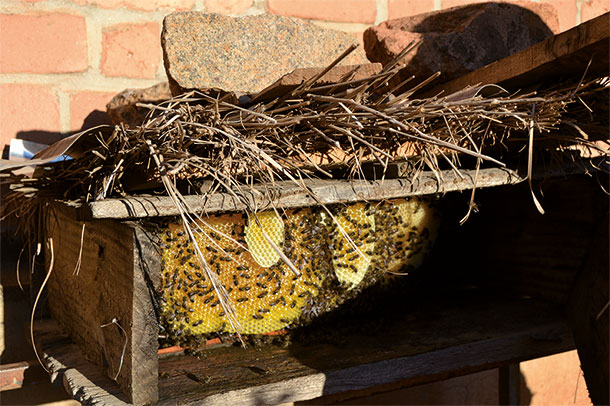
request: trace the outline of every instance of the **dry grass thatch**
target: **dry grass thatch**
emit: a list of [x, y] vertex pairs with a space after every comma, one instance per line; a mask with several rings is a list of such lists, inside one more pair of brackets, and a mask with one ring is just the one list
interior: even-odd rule
[[[144, 105], [150, 112], [142, 125], [132, 129], [121, 126], [96, 128], [85, 132], [67, 154], [74, 158], [60, 163], [38, 166], [32, 178], [4, 173], [4, 181], [10, 183], [11, 193], [5, 197], [5, 214], [19, 217], [26, 235], [39, 228], [41, 220], [37, 208], [48, 199], [93, 201], [115, 196], [124, 196], [146, 188], [172, 197], [180, 212], [188, 233], [194, 242], [192, 223], [201, 216], [189, 209], [182, 193], [206, 194], [221, 191], [243, 201], [242, 191], [255, 183], [268, 185], [266, 192], [273, 196], [276, 181], [288, 180], [304, 187], [303, 179], [336, 176], [338, 167], [347, 178], [367, 178], [363, 164], [372, 163], [384, 169], [398, 161], [410, 161], [411, 176], [416, 177], [425, 170], [434, 171], [442, 184], [442, 168], [458, 171], [469, 161], [477, 168], [487, 165], [504, 165], [502, 157], [526, 150], [530, 177], [536, 150], [550, 151], [558, 157], [560, 152], [575, 145], [607, 155], [594, 141], [607, 138], [607, 122], [596, 122], [591, 113], [598, 103], [607, 110], [607, 95], [610, 81], [607, 77], [534, 93], [510, 94], [495, 86], [467, 89], [457, 94], [423, 99], [411, 98], [416, 91], [434, 79], [436, 75], [399, 94], [394, 93], [409, 84], [389, 85], [400, 69], [400, 58], [414, 48], [412, 44], [378, 74], [357, 81], [347, 75], [341, 83], [320, 86], [317, 81], [354, 49], [349, 49], [321, 73], [273, 100], [250, 99], [241, 103], [234, 94], [220, 90], [192, 91], [157, 105]], [[223, 298], [222, 286], [215, 286]], [[228, 315], [231, 306], [225, 300]]]

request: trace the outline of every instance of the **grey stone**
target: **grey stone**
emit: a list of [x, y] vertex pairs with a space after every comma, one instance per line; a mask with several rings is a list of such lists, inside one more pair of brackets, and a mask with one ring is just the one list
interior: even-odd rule
[[443, 75], [435, 83], [453, 79], [522, 50], [553, 35], [558, 29], [557, 13], [553, 7], [547, 4], [520, 1], [519, 5], [504, 3], [481, 3], [464, 6], [387, 21], [364, 31], [364, 45], [368, 58], [372, 61], [386, 64], [391, 61], [412, 41], [421, 41], [420, 45], [402, 60], [404, 66], [397, 81], [415, 75], [420, 81], [439, 70]]
[[[169, 15], [163, 21], [162, 44], [165, 67], [173, 95], [189, 89], [217, 88], [242, 93], [256, 93], [274, 82], [287, 73], [299, 68], [326, 66], [350, 46], [358, 43], [355, 35], [322, 28], [303, 20], [268, 14], [236, 18], [215, 14], [207, 14], [199, 12], [180, 12]], [[349, 65], [368, 63], [363, 49], [358, 48], [341, 63]]]

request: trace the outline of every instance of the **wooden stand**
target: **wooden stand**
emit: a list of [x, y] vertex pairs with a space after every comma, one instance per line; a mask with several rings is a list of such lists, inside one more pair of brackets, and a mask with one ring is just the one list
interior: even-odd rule
[[[127, 223], [120, 220], [177, 214], [167, 198], [143, 197], [124, 199], [110, 199], [79, 208], [49, 206], [45, 226], [54, 243], [48, 297], [53, 317], [81, 349], [87, 358], [105, 370], [105, 379], [72, 355], [75, 347], [55, 333], [40, 341], [49, 367], [55, 372], [65, 370], [64, 378], [71, 393], [82, 401], [117, 403], [123, 397], [107, 377], [113, 378], [134, 404], [159, 403], [281, 403], [381, 385], [411, 385], [464, 374], [570, 349], [573, 345], [564, 320], [557, 312], [545, 312], [544, 305], [510, 301], [503, 303], [480, 302], [475, 308], [456, 307], [453, 314], [433, 314], [428, 307], [417, 310], [435, 322], [417, 324], [405, 319], [391, 335], [386, 331], [353, 344], [282, 349], [272, 347], [262, 352], [232, 348], [218, 348], [202, 362], [185, 356], [158, 359], [157, 350], [158, 327], [152, 297], [159, 275], [159, 257], [155, 250], [154, 237], [135, 223]], [[581, 343], [591, 342], [582, 335], [582, 316], [591, 323], [608, 299], [608, 293], [599, 287], [589, 304], [581, 300], [590, 286], [608, 283], [601, 266], [589, 261], [591, 270], [582, 268], [587, 248], [595, 241], [592, 230], [604, 217], [582, 208], [582, 203], [590, 204], [581, 191], [565, 183], [553, 199], [547, 195], [547, 216], [537, 218], [526, 188], [517, 199], [507, 195], [495, 201], [506, 204], [496, 217], [471, 229], [469, 238], [458, 237], [443, 255], [453, 254], [446, 267], [460, 267], [455, 258], [462, 258], [461, 267], [479, 269], [479, 277], [513, 292], [541, 297], [552, 303], [565, 304], [576, 282], [570, 321]], [[552, 80], [564, 74], [579, 78], [593, 55], [590, 72], [608, 72], [608, 13], [584, 24], [433, 90], [450, 93], [481, 82], [496, 82], [508, 88], [523, 88], [542, 78]], [[315, 182], [310, 185], [325, 204], [467, 190], [473, 187], [473, 174], [466, 171], [464, 180], [447, 171], [442, 186], [431, 173], [414, 182], [398, 179], [354, 185], [341, 181]], [[519, 183], [524, 180], [517, 172], [492, 169], [480, 172], [477, 188]], [[189, 197], [189, 205], [198, 210], [205, 206], [207, 212], [244, 209], [227, 195], [218, 195], [205, 202], [199, 197]], [[276, 198], [279, 204], [288, 207], [315, 204], [311, 196], [289, 186]], [[608, 358], [607, 313], [601, 313], [607, 322], [592, 325], [590, 331], [603, 337], [583, 353], [594, 354], [596, 344]], [[589, 360], [596, 385], [607, 394], [608, 364], [598, 368]], [[515, 214], [514, 201], [529, 203], [529, 212]], [[486, 325], [500, 314], [504, 323]], [[269, 203], [252, 196], [259, 208]], [[526, 318], [515, 320], [512, 314], [523, 314]], [[455, 320], [457, 330], [451, 330], [451, 320]], [[480, 208], [488, 213], [495, 205]], [[446, 335], [438, 337], [438, 330], [446, 330]], [[599, 249], [607, 255], [608, 244]]]
[[[317, 342], [310, 345], [295, 344], [287, 348], [267, 347], [262, 350], [229, 346], [218, 346], [207, 351], [206, 358], [200, 360], [186, 355], [165, 356], [159, 359], [159, 405], [172, 405], [178, 403], [186, 405], [209, 404], [269, 405], [332, 396], [332, 400], [342, 400], [360, 396], [363, 390], [372, 388], [379, 392], [431, 382], [512, 364], [573, 349], [572, 335], [559, 307], [535, 300], [493, 296], [469, 289], [437, 303], [415, 304], [407, 301], [411, 311], [404, 313], [404, 317], [372, 334], [356, 333], [337, 341]], [[98, 369], [83, 360], [82, 353], [52, 322], [40, 323], [36, 335], [54, 379], [62, 378], [68, 392], [80, 402], [120, 405], [126, 401], [117, 384], [101, 374]]]
[[[160, 272], [154, 237], [137, 223], [103, 219], [75, 220], [75, 209], [50, 205], [47, 220], [48, 235], [53, 238], [53, 267], [49, 285], [49, 302], [53, 317], [89, 360], [103, 368], [104, 376], [82, 361], [71, 341], [57, 332], [41, 334], [39, 342], [49, 368], [56, 372], [63, 371], [69, 391], [81, 401], [128, 402], [137, 404], [216, 403], [270, 404], [309, 399], [323, 395], [351, 397], [367, 387], [385, 390], [466, 374], [572, 349], [573, 343], [563, 309], [594, 237], [593, 231], [600, 220], [600, 187], [589, 177], [582, 176], [545, 182], [544, 189], [546, 215], [537, 214], [526, 184], [478, 191], [482, 211], [461, 228], [449, 227], [441, 236], [436, 259], [412, 281], [423, 296], [405, 290], [404, 308], [378, 331], [363, 334], [352, 329], [320, 332], [312, 345], [295, 344], [287, 348], [269, 347], [261, 351], [236, 347], [213, 348], [202, 361], [185, 355], [165, 357], [156, 355], [158, 329], [152, 297]], [[448, 200], [446, 224], [456, 225], [467, 208], [468, 195], [448, 194], [443, 200]], [[325, 339], [341, 335], [340, 343]], [[545, 300], [522, 299], [523, 294]]]

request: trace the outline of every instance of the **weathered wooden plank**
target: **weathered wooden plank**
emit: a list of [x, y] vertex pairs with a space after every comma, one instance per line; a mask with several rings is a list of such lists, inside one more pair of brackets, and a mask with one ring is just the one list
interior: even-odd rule
[[572, 75], [578, 78], [584, 74], [588, 63], [592, 58], [592, 63], [589, 73], [607, 75], [609, 63], [608, 44], [610, 36], [610, 13], [606, 13], [596, 18], [588, 21], [569, 30], [551, 37], [517, 53], [427, 91], [421, 96], [429, 96], [443, 91], [448, 95], [470, 86], [481, 84], [495, 83], [511, 90], [519, 89], [554, 78]]
[[[358, 391], [373, 387], [390, 390], [449, 378], [573, 349], [572, 337], [559, 307], [532, 300], [516, 299], [501, 295], [481, 295], [473, 291], [450, 296], [445, 300], [434, 300], [421, 306], [407, 305], [403, 317], [379, 330], [345, 335], [341, 342], [317, 342], [306, 345], [296, 343], [287, 348], [272, 346], [261, 349], [233, 347], [219, 347], [210, 349], [203, 360], [183, 355], [160, 358], [159, 405], [188, 404], [235, 404], [252, 405], [273, 404], [310, 399], [320, 396], [332, 396], [339, 400], [359, 396]], [[64, 381], [70, 393], [79, 401], [90, 404], [123, 405], [124, 399], [117, 385], [84, 360], [78, 349], [66, 337], [56, 333], [38, 333], [43, 324], [38, 324], [36, 335], [46, 363], [54, 372], [65, 373]]]
[[[455, 171], [447, 170], [436, 174], [432, 172], [423, 172], [417, 179], [395, 178], [374, 181], [366, 180], [304, 180], [305, 188], [288, 181], [277, 182], [271, 187], [267, 185], [256, 186], [254, 191], [245, 187], [243, 191], [233, 190], [237, 195], [241, 195], [244, 199], [237, 199], [233, 194], [218, 193], [205, 196], [195, 195], [185, 196], [185, 201], [192, 212], [209, 213], [228, 211], [243, 211], [247, 207], [244, 201], [248, 202], [248, 207], [255, 207], [261, 210], [277, 207], [292, 208], [325, 204], [346, 203], [367, 200], [376, 201], [401, 197], [441, 194], [472, 189], [475, 185], [476, 170], [461, 170], [459, 176]], [[74, 215], [80, 218], [87, 219], [95, 218], [100, 219], [111, 218], [120, 219], [162, 216], [177, 216], [179, 213], [172, 199], [166, 196], [134, 196], [126, 198], [113, 198], [92, 202], [75, 210]], [[503, 168], [486, 168], [479, 171], [475, 187], [479, 189], [516, 184], [526, 181], [522, 171]], [[571, 174], [579, 174], [597, 171], [599, 167], [607, 167], [602, 158], [588, 159], [564, 166], [534, 169], [534, 179], [565, 176]], [[269, 193], [255, 192], [267, 188], [274, 191], [273, 199], [269, 199]]]
[[[572, 349], [570, 331], [563, 324], [548, 324], [539, 329], [523, 332], [499, 339], [493, 339], [449, 348], [429, 353], [377, 362], [325, 373], [319, 373], [282, 382], [264, 385], [213, 395], [201, 400], [193, 400], [190, 404], [214, 405], [221, 404], [246, 405], [272, 405], [337, 394], [341, 394], [340, 399], [358, 396], [353, 391], [394, 383], [396, 387], [406, 387], [473, 373], [511, 363]], [[552, 347], [542, 341], [531, 340], [531, 334], [545, 333], [551, 331], [555, 334]], [[164, 401], [159, 404], [172, 404]]]
[[160, 379], [160, 404], [170, 404], [178, 399], [185, 404], [274, 404], [309, 399], [324, 395], [343, 393], [342, 397], [356, 396], [345, 393], [377, 386], [409, 386], [466, 374], [528, 359], [573, 349], [571, 334], [561, 316], [549, 307], [538, 302], [528, 301], [504, 302], [487, 299], [465, 303], [464, 299], [455, 298], [451, 300], [427, 304], [410, 311], [406, 309], [406, 317], [397, 319], [391, 325], [383, 324], [383, 330], [343, 336], [340, 344], [320, 341], [309, 345], [294, 344], [288, 349], [272, 347], [261, 350], [230, 347], [210, 350], [204, 362], [184, 356], [160, 360], [160, 369], [167, 377]]
[[[291, 182], [276, 182], [279, 191], [272, 203], [264, 193], [256, 194], [249, 189], [245, 189], [242, 194], [251, 207], [257, 207], [261, 210], [272, 206], [289, 208], [316, 205], [317, 201], [311, 195], [315, 195], [322, 204], [343, 203], [366, 200], [379, 200], [419, 195], [433, 194], [470, 189], [474, 186], [475, 170], [465, 170], [461, 172], [463, 178], [451, 171], [443, 171], [442, 176], [443, 183], [439, 183], [437, 176], [429, 172], [423, 173], [421, 177], [413, 180], [402, 178], [379, 181], [353, 180], [310, 180], [303, 182], [310, 192]], [[100, 200], [89, 204], [90, 213], [85, 213], [92, 218], [138, 218], [158, 216], [173, 216], [180, 215], [171, 198], [164, 196], [135, 197]], [[230, 194], [220, 193], [207, 196], [184, 196], [188, 206], [195, 212], [241, 211], [246, 208], [245, 204]], [[481, 170], [477, 180], [477, 188], [481, 188], [520, 183], [524, 180], [517, 172], [509, 169], [490, 168]]]
[[124, 406], [128, 404], [128, 400], [117, 383], [106, 376], [99, 367], [87, 361], [85, 356], [79, 347], [71, 341], [67, 335], [60, 330], [56, 322], [50, 319], [37, 321], [35, 325], [34, 336], [38, 350], [48, 371], [52, 382], [57, 383], [61, 380], [68, 394], [83, 404], [92, 405]]
[[[52, 315], [95, 364], [105, 367], [107, 375], [118, 382], [133, 403], [142, 404], [153, 402], [157, 397], [157, 341], [158, 329], [149, 289], [160, 272], [157, 264], [151, 261], [159, 255], [143, 255], [144, 261], [139, 255], [152, 249], [151, 242], [141, 241], [143, 231], [115, 221], [75, 221], [58, 205], [49, 208], [46, 218], [47, 237], [52, 238], [54, 263], [49, 281], [49, 305]], [[48, 262], [51, 256], [49, 251], [47, 257]]]

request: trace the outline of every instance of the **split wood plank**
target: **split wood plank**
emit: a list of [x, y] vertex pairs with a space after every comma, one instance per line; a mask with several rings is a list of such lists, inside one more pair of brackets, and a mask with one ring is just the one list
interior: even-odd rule
[[[459, 176], [455, 171], [447, 170], [439, 173], [425, 172], [415, 179], [405, 178], [393, 178], [382, 180], [304, 180], [304, 187], [289, 181], [276, 182], [272, 185], [258, 185], [251, 189], [244, 187], [243, 191], [233, 190], [243, 198], [238, 199], [231, 193], [217, 193], [209, 195], [193, 195], [183, 196], [190, 212], [208, 214], [217, 212], [242, 211], [248, 208], [263, 210], [273, 208], [291, 208], [354, 202], [361, 201], [377, 201], [414, 196], [441, 194], [458, 191], [471, 190], [474, 186], [478, 189], [523, 183], [526, 179], [524, 171], [502, 168], [486, 168], [479, 171], [478, 176], [475, 170], [461, 170]], [[125, 198], [114, 198], [101, 200], [77, 207], [73, 211], [73, 215], [81, 219], [122, 219], [164, 216], [176, 216], [180, 214], [172, 199], [167, 196], [133, 196]], [[604, 165], [600, 158], [557, 167], [533, 169], [534, 179], [542, 179], [597, 171], [599, 167]], [[268, 191], [273, 191], [270, 200]]]
[[[338, 343], [322, 338], [330, 336], [331, 332], [318, 334], [319, 340], [309, 345], [295, 344], [286, 349], [274, 347], [261, 350], [232, 347], [219, 348], [209, 352], [206, 363], [185, 356], [160, 360], [160, 370], [169, 376], [160, 380], [160, 405], [168, 405], [178, 400], [185, 404], [237, 404], [248, 405], [277, 404], [334, 395], [346, 398], [359, 395], [355, 392], [378, 386], [411, 386], [476, 372], [555, 353], [573, 349], [571, 332], [562, 316], [556, 313], [557, 307], [530, 300], [510, 299], [500, 293], [501, 299], [474, 291], [469, 293], [449, 294], [444, 300], [438, 296], [420, 307], [411, 302], [388, 324], [384, 324], [382, 329], [368, 333], [341, 334], [342, 340]], [[332, 334], [342, 331], [337, 324]], [[192, 376], [201, 378], [199, 383]]]
[[[147, 404], [157, 400], [157, 367], [158, 329], [151, 291], [160, 275], [159, 257], [156, 253], [154, 241], [141, 229], [135, 226], [110, 220], [80, 221], [73, 219], [61, 205], [51, 205], [45, 218], [47, 235], [53, 242], [53, 265], [49, 282], [49, 307], [54, 318], [95, 364], [106, 367], [106, 375], [116, 380], [134, 404]], [[46, 257], [49, 265], [51, 256], [48, 249]]]
[[[433, 172], [424, 172], [420, 178], [412, 180], [406, 178], [388, 179], [381, 181], [353, 180], [308, 180], [303, 182], [307, 189], [288, 181], [275, 182], [279, 194], [271, 201], [264, 192], [256, 193], [245, 187], [241, 194], [251, 207], [255, 207], [261, 210], [277, 207], [291, 208], [324, 204], [346, 203], [367, 200], [379, 200], [440, 193], [472, 189], [475, 177], [475, 170], [462, 170], [462, 177], [451, 171], [445, 171], [441, 174], [442, 184]], [[82, 216], [99, 219], [108, 218], [122, 219], [127, 218], [139, 218], [159, 216], [176, 216], [180, 214], [171, 198], [166, 196], [156, 196], [154, 197], [133, 197], [102, 200], [88, 204], [88, 212], [81, 213]], [[206, 196], [185, 196], [186, 203], [193, 212], [211, 213], [225, 211], [241, 211], [247, 208], [243, 201], [227, 193], [219, 193]], [[480, 170], [475, 187], [480, 188], [519, 183], [525, 180], [515, 170], [493, 168]]]
[[434, 95], [442, 91], [447, 95], [460, 91], [470, 86], [493, 83], [501, 86], [511, 91], [521, 89], [556, 78], [569, 76], [579, 78], [585, 73], [588, 64], [591, 59], [590, 74], [608, 75], [609, 61], [608, 45], [610, 38], [610, 13], [606, 13], [564, 32], [551, 37], [515, 54], [500, 60], [422, 93], [422, 97]]

